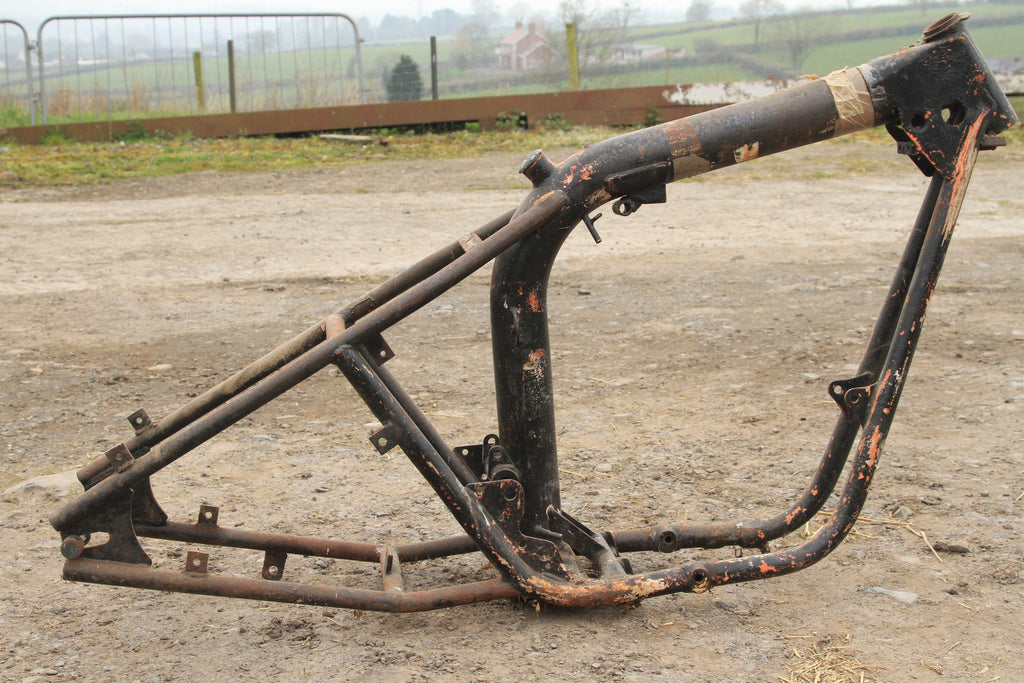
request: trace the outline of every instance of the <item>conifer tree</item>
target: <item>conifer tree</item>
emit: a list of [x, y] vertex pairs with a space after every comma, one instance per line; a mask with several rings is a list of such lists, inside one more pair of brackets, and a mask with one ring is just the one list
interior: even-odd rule
[[402, 54], [398, 62], [387, 77], [386, 89], [389, 102], [417, 101], [421, 99], [423, 87], [418, 65], [409, 55]]

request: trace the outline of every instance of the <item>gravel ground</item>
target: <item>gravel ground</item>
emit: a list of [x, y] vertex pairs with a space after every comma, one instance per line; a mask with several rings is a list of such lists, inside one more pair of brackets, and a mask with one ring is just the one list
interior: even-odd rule
[[[387, 615], [63, 583], [57, 535], [45, 520], [71, 494], [59, 484], [18, 488], [25, 479], [71, 471], [131, 434], [123, 418], [141, 406], [157, 418], [402, 267], [519, 203], [527, 184], [515, 175], [520, 157], [502, 154], [442, 162], [397, 162], [276, 174], [196, 175], [70, 188], [0, 189], [0, 436], [0, 680], [175, 681], [259, 678], [371, 681], [719, 681], [812, 680], [815, 672], [860, 680], [1023, 680], [1024, 546], [1021, 407], [1024, 403], [1024, 177], [1020, 150], [982, 155], [867, 508], [852, 537], [818, 565], [788, 577], [645, 601], [639, 608], [572, 611], [501, 601], [412, 615]], [[554, 272], [550, 302], [564, 508], [594, 528], [749, 519], [779, 512], [807, 485], [837, 413], [824, 391], [829, 381], [852, 374], [927, 182], [885, 144], [864, 140], [819, 145], [669, 187], [669, 202], [625, 219], [605, 214], [598, 247], [581, 230], [570, 239]], [[397, 450], [381, 457], [365, 440], [377, 425], [342, 378], [326, 370], [154, 477], [154, 494], [175, 521], [191, 521], [202, 502], [220, 506], [220, 525], [390, 544], [455, 534], [458, 526]], [[452, 444], [473, 443], [495, 428], [485, 273], [480, 273], [385, 335], [398, 356], [389, 365]], [[290, 579], [374, 587], [376, 570], [343, 562], [289, 558]], [[492, 575], [479, 555], [407, 567], [414, 588]], [[261, 568], [257, 554], [216, 550], [210, 570], [251, 576]], [[146, 541], [158, 566], [181, 567], [183, 547]], [[650, 570], [688, 558], [639, 555], [633, 566]]]

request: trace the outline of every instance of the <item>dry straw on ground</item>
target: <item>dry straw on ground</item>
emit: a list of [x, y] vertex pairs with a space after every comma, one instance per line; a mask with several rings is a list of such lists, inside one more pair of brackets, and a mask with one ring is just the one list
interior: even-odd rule
[[876, 680], [871, 674], [882, 668], [863, 664], [845, 651], [849, 642], [849, 634], [834, 638], [829, 636], [819, 639], [811, 646], [803, 649], [793, 648], [793, 661], [789, 666], [788, 675], [779, 678], [782, 683], [859, 683]]

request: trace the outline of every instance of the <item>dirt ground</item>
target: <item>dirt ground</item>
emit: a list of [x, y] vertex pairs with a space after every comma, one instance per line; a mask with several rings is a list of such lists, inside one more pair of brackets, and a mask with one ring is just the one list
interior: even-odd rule
[[[519, 203], [527, 184], [514, 173], [523, 154], [437, 162], [395, 162], [277, 174], [183, 176], [78, 188], [0, 189], [0, 436], [0, 680], [173, 681], [247, 679], [377, 681], [727, 681], [814, 680], [814, 672], [859, 680], [1024, 680], [1024, 474], [1022, 464], [1024, 389], [1024, 155], [1012, 148], [981, 156], [875, 483], [854, 535], [821, 563], [789, 577], [648, 600], [636, 608], [569, 611], [501, 601], [404, 616], [63, 583], [57, 535], [45, 520], [73, 493], [15, 486], [30, 477], [71, 471], [132, 434], [124, 418], [141, 406], [157, 418], [418, 258]], [[808, 483], [838, 411], [825, 394], [828, 381], [852, 375], [927, 182], [886, 144], [863, 140], [819, 145], [669, 187], [669, 203], [597, 222], [605, 242], [596, 246], [581, 229], [568, 241], [554, 273], [550, 302], [564, 508], [593, 528], [753, 519], [781, 511]], [[398, 450], [379, 456], [366, 440], [378, 425], [341, 377], [326, 370], [154, 477], [155, 496], [175, 521], [194, 521], [201, 503], [220, 505], [220, 525], [400, 544], [457, 533], [457, 526]], [[389, 365], [452, 444], [471, 444], [495, 429], [487, 305], [488, 273], [482, 272], [384, 335], [398, 355]], [[376, 587], [375, 567], [292, 557], [287, 570], [292, 580]], [[412, 588], [492, 575], [478, 555], [406, 567]], [[255, 576], [262, 565], [257, 553], [212, 550], [211, 571]], [[184, 552], [174, 544], [144, 541], [159, 567], [179, 568]], [[687, 557], [641, 554], [633, 566], [644, 570], [681, 564]]]

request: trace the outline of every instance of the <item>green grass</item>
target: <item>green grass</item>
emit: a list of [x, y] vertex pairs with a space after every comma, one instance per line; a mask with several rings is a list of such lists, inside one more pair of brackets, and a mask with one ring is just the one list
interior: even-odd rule
[[[703, 66], [661, 68], [631, 73], [581, 77], [581, 84], [584, 90], [608, 89], [658, 85], [673, 85], [680, 83], [747, 80], [757, 78], [751, 72], [729, 65], [707, 65]], [[568, 78], [556, 81], [541, 81], [530, 83], [479, 89], [452, 97], [452, 99], [464, 97], [499, 96], [556, 92], [569, 89]]]
[[[0, 155], [0, 166], [14, 172], [19, 186], [40, 186], [100, 183], [128, 179], [205, 171], [230, 173], [239, 172], [275, 171], [312, 166], [345, 166], [374, 161], [471, 157], [490, 152], [522, 152], [529, 149], [558, 147], [579, 148], [622, 133], [620, 129], [592, 127], [575, 127], [567, 130], [545, 129], [388, 136], [386, 145], [341, 143], [313, 137], [281, 139], [270, 137], [207, 140], [186, 138], [164, 140], [147, 138], [121, 143], [82, 143], [51, 135], [44, 144], [31, 146], [9, 143]], [[892, 154], [880, 158], [873, 148], [891, 149], [892, 143], [883, 129], [877, 128], [825, 143], [843, 146], [859, 142], [868, 146], [834, 167], [811, 169], [810, 178], [856, 173], [877, 170], [894, 159]], [[1012, 164], [1024, 158], [1024, 125], [1019, 124], [1004, 135], [1011, 147], [996, 153]], [[1024, 98], [1014, 98], [1012, 103], [1020, 116], [1024, 116]]]
[[0, 157], [3, 167], [15, 173], [21, 186], [70, 185], [109, 182], [126, 179], [206, 171], [233, 172], [276, 171], [308, 166], [342, 166], [374, 161], [405, 159], [434, 159], [473, 156], [496, 151], [520, 151], [538, 148], [581, 147], [618, 134], [620, 130], [591, 127], [568, 130], [539, 130], [477, 133], [463, 132], [389, 137], [386, 145], [341, 143], [313, 137], [280, 139], [268, 137], [207, 140], [179, 138], [168, 140], [148, 139], [122, 143], [82, 143], [54, 137], [42, 145], [9, 144]]
[[696, 46], [699, 46], [702, 42], [711, 41], [721, 45], [736, 45], [750, 43], [753, 39], [753, 32], [751, 26], [741, 25], [731, 25], [722, 27], [713, 26], [704, 30], [660, 37], [656, 39], [656, 43], [673, 50], [685, 48], [688, 54], [694, 54]]
[[[815, 48], [804, 63], [801, 70], [808, 73], [825, 74], [840, 68], [858, 65], [917, 42], [920, 36], [916, 33], [898, 37], [879, 38], [826, 45]], [[971, 31], [972, 36], [987, 59], [993, 59], [1021, 54], [1024, 49], [1024, 24], [1007, 25], [1009, 26], [979, 28]], [[785, 63], [786, 59], [785, 55], [779, 52], [765, 51], [762, 55], [781, 63]]]
[[0, 128], [30, 125], [30, 116], [28, 111], [13, 102], [0, 106]]
[[1009, 98], [1011, 103], [1017, 114], [1018, 118], [1018, 123], [1008, 131], [1002, 135], [1007, 141], [1008, 145], [1017, 150], [1024, 148], [1024, 97]]
[[700, 66], [663, 68], [627, 74], [618, 74], [584, 79], [585, 89], [632, 87], [654, 85], [674, 85], [678, 83], [690, 83], [716, 81], [726, 81], [747, 80], [756, 78], [751, 72], [729, 65], [716, 64]]
[[[924, 27], [934, 20], [955, 9], [970, 11], [974, 20], [1020, 15], [1024, 8], [1020, 4], [1014, 5], [986, 3], [959, 3], [931, 6], [924, 12], [914, 9], [901, 9], [879, 8], [871, 11], [837, 12], [826, 14], [822, 24], [827, 32], [836, 34], [893, 27], [905, 27], [908, 44], [918, 40]], [[672, 49], [685, 48], [691, 52], [703, 41], [712, 41], [721, 45], [748, 45], [754, 41], [753, 23], [728, 22], [723, 24], [709, 23], [699, 30], [690, 30], [696, 25], [688, 24], [638, 27], [630, 32], [631, 38], [638, 41], [655, 43]], [[861, 60], [892, 52], [900, 46], [898, 38], [885, 38], [877, 45], [875, 50]], [[770, 43], [777, 30], [769, 18], [762, 26], [764, 39]], [[988, 57], [986, 46], [977, 36], [987, 29], [974, 29], [968, 21], [968, 27]], [[1020, 54], [1022, 25], [1016, 25], [1017, 41], [1012, 54]], [[673, 25], [679, 30], [672, 34]]]

